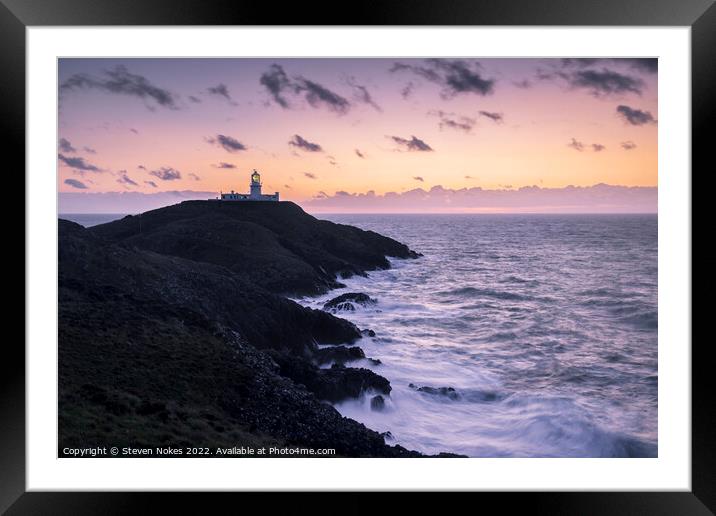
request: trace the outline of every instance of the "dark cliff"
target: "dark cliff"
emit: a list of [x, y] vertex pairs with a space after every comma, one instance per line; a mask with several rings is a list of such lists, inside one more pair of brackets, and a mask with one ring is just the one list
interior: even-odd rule
[[378, 234], [315, 219], [291, 203], [231, 203], [191, 201], [87, 229], [67, 221], [59, 220], [59, 356], [60, 450], [66, 446], [236, 446], [297, 445], [335, 449], [342, 456], [415, 456], [401, 447], [387, 446], [379, 434], [341, 415], [324, 401], [337, 401], [369, 389], [386, 393], [391, 390], [387, 380], [364, 368], [319, 369], [317, 344], [352, 343], [361, 333], [353, 324], [322, 311], [307, 309], [278, 294], [317, 293], [337, 285], [337, 275], [364, 274], [368, 270], [389, 266], [385, 256], [409, 258], [417, 255], [402, 244]]

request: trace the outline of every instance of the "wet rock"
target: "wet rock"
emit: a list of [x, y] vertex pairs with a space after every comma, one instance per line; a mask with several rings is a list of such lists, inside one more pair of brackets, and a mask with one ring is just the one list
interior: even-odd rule
[[409, 387], [423, 393], [434, 395], [443, 396], [447, 397], [452, 400], [456, 400], [460, 398], [460, 394], [452, 387], [440, 387], [422, 386], [420, 387], [410, 382]]
[[370, 402], [371, 410], [376, 411], [383, 411], [385, 408], [385, 400], [383, 396], [381, 395], [377, 395], [372, 398]]
[[333, 361], [340, 364], [365, 358], [365, 354], [361, 348], [356, 346], [352, 347], [342, 346], [343, 345], [321, 348], [314, 352], [314, 356], [319, 365]]
[[384, 439], [386, 441], [390, 441], [394, 440], [394, 436], [393, 435], [390, 431], [387, 431], [380, 434]]
[[370, 338], [376, 337], [376, 332], [370, 329], [364, 329], [360, 331], [363, 336], [372, 337]]
[[378, 302], [364, 293], [357, 293], [353, 292], [351, 293], [345, 293], [330, 300], [324, 304], [323, 309], [330, 312], [349, 311], [354, 311], [357, 306], [366, 306], [375, 304]]
[[368, 360], [374, 365], [380, 365], [382, 364], [381, 360], [373, 358], [369, 358], [366, 360]]

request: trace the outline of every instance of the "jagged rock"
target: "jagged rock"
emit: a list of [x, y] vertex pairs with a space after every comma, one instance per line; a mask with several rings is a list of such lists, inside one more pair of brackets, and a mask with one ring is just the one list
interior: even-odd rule
[[364, 336], [370, 337], [372, 338], [376, 336], [376, 332], [371, 329], [363, 329], [362, 331], [361, 329], [361, 334]]
[[343, 364], [347, 362], [353, 361], [365, 358], [365, 354], [361, 348], [356, 346], [352, 347], [342, 346], [333, 346], [321, 348], [314, 352], [314, 356], [319, 365], [327, 363], [332, 361]]
[[381, 395], [377, 395], [372, 398], [370, 402], [371, 410], [376, 411], [383, 411], [385, 407], [385, 400], [383, 396]]
[[363, 306], [363, 307], [377, 303], [376, 299], [370, 298], [367, 294], [361, 293], [345, 293], [330, 300], [324, 304], [323, 309], [327, 311], [335, 312], [344, 311], [354, 311], [356, 306]]
[[410, 382], [409, 387], [423, 393], [434, 395], [445, 396], [452, 400], [456, 400], [460, 398], [459, 394], [454, 388], [450, 387], [435, 387], [425, 386], [419, 387]]

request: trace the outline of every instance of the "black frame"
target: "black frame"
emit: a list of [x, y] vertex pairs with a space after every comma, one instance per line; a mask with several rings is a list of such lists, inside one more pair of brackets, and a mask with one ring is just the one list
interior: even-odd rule
[[[691, 26], [692, 33], [692, 168], [702, 168], [702, 182], [713, 169], [707, 127], [713, 126], [712, 113], [716, 112], [713, 90], [716, 85], [716, 7], [713, 0], [451, 0], [447, 2], [380, 0], [349, 5], [317, 1], [287, 4], [278, 8], [274, 3], [209, 0], [0, 0], [0, 121], [3, 136], [19, 171], [25, 168], [25, 30], [27, 26], [98, 25], [508, 25], [554, 25]], [[706, 357], [713, 339], [705, 339], [692, 345], [692, 492], [479, 494], [481, 505], [487, 500], [500, 503], [500, 509], [523, 508], [543, 514], [712, 514], [716, 509], [716, 449], [714, 445], [716, 407], [710, 394], [716, 390], [712, 366]], [[2, 348], [0, 406], [0, 511], [8, 510], [8, 514], [118, 514], [140, 510], [165, 511], [168, 495], [144, 493], [25, 493], [25, 353], [20, 341], [6, 339]], [[182, 512], [206, 512], [207, 496], [191, 497], [180, 494]], [[375, 504], [353, 495], [354, 501], [341, 507], [372, 510]], [[712, 257], [708, 269], [700, 268], [699, 290], [711, 285], [710, 276], [702, 276], [716, 264]], [[707, 195], [705, 187], [692, 192], [692, 211], [698, 197]], [[704, 312], [710, 306], [694, 304], [692, 313]], [[21, 225], [9, 218], [17, 233]], [[339, 12], [350, 13], [350, 17], [340, 18]]]

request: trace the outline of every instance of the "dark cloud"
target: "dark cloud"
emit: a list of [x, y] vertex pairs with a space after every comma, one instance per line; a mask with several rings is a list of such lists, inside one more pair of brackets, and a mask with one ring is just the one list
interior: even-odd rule
[[291, 189], [291, 186], [287, 184], [282, 185], [285, 187], [283, 188], [290, 189]]
[[68, 140], [64, 138], [60, 138], [58, 146], [60, 151], [67, 153], [74, 153], [77, 151], [76, 150], [72, 145], [69, 140]]
[[228, 101], [231, 105], [236, 105], [236, 103], [231, 96], [229, 92], [228, 88], [225, 84], [221, 83], [216, 86], [207, 88], [208, 93], [221, 97]]
[[322, 147], [318, 144], [310, 142], [306, 140], [301, 136], [296, 134], [288, 143], [293, 146], [308, 152], [321, 152], [323, 151]]
[[625, 150], [632, 150], [636, 148], [638, 146], [632, 141], [624, 141], [626, 142], [621, 142], [620, 146]]
[[584, 68], [600, 65], [607, 63], [616, 64], [622, 64], [626, 65], [633, 70], [650, 74], [654, 74], [658, 72], [658, 58], [610, 58], [606, 59], [600, 58], [566, 58], [561, 60], [562, 66], [567, 68], [571, 67]]
[[467, 175], [465, 176], [464, 177], [464, 178], [469, 180], [476, 179], [478, 179], [473, 177], [474, 176]]
[[349, 77], [347, 81], [349, 85], [353, 88], [354, 92], [354, 96], [358, 102], [360, 102], [369, 105], [379, 112], [382, 112], [382, 108], [375, 102], [370, 93], [366, 87], [357, 83], [354, 77]]
[[220, 162], [217, 164], [211, 166], [215, 168], [226, 169], [235, 169], [236, 167], [234, 164], [225, 162]]
[[196, 103], [201, 103], [201, 101], [198, 97], [191, 95], [187, 97], [191, 102]]
[[355, 149], [355, 152], [358, 157], [365, 159], [365, 156], [359, 149]]
[[190, 173], [187, 175], [196, 181], [199, 181], [201, 178], [197, 174], [193, 173]]
[[96, 154], [96, 150], [92, 148], [85, 146], [84, 145], [83, 149], [86, 153], [91, 154]]
[[288, 94], [301, 97], [313, 108], [325, 107], [332, 111], [341, 114], [347, 113], [351, 106], [349, 101], [337, 93], [316, 82], [301, 76], [290, 78], [280, 65], [272, 64], [267, 72], [263, 73], [260, 78], [260, 84], [266, 88], [274, 101], [283, 108], [290, 108], [291, 106], [287, 98]]
[[411, 136], [411, 139], [406, 139], [396, 136], [389, 136], [393, 141], [402, 147], [409, 151], [433, 151], [433, 149], [426, 143], [422, 140], [414, 136]]
[[598, 97], [618, 94], [633, 93], [641, 95], [644, 85], [642, 80], [612, 70], [602, 69], [601, 71], [593, 70], [579, 70], [570, 75], [568, 81], [571, 86], [575, 88], [582, 88], [588, 90], [593, 96]]
[[68, 78], [60, 87], [60, 91], [66, 91], [84, 89], [96, 89], [107, 93], [127, 95], [139, 98], [145, 101], [152, 101], [163, 108], [178, 109], [177, 100], [172, 93], [151, 83], [148, 79], [140, 75], [130, 73], [124, 65], [118, 65], [113, 69], [103, 71], [104, 75], [100, 77], [84, 74], [75, 74]]
[[317, 179], [317, 176], [315, 174], [308, 172], [306, 172], [305, 171], [304, 176], [310, 179]]
[[139, 131], [138, 130], [134, 128], [130, 128], [129, 130], [135, 134], [139, 134]]
[[162, 167], [158, 169], [150, 171], [149, 174], [154, 176], [164, 181], [169, 181], [181, 179], [181, 172], [171, 167]]
[[567, 146], [581, 152], [582, 151], [584, 150], [584, 143], [579, 141], [574, 138], [572, 138], [570, 143], [567, 144]]
[[151, 181], [144, 181], [144, 183], [154, 188], [157, 188], [157, 184], [155, 182]]
[[235, 152], [247, 150], [246, 146], [234, 138], [233, 137], [221, 134], [217, 134], [217, 136], [213, 138], [207, 138], [207, 141], [212, 144], [215, 144], [223, 148], [228, 152], [233, 153]]
[[447, 98], [464, 93], [471, 93], [483, 96], [493, 93], [495, 80], [483, 77], [480, 64], [476, 62], [470, 63], [463, 60], [435, 59], [426, 59], [423, 66], [395, 62], [391, 68], [390, 72], [406, 71], [411, 72], [429, 81], [439, 85], [443, 88], [442, 95]]
[[117, 180], [117, 182], [124, 185], [137, 186], [138, 186], [138, 183], [137, 183], [128, 176], [125, 170], [123, 170], [119, 172], [119, 177]]
[[615, 61], [622, 61], [628, 63], [633, 69], [647, 73], [654, 74], [658, 72], [658, 58], [621, 58], [619, 59], [615, 59]]
[[70, 178], [64, 180], [64, 183], [74, 188], [81, 189], [87, 189], [88, 187], [82, 182], [78, 180]]
[[87, 162], [81, 157], [67, 157], [60, 153], [57, 158], [65, 164], [65, 165], [74, 169], [86, 172], [102, 172], [102, 169], [92, 164]]
[[624, 105], [619, 105], [616, 109], [617, 113], [628, 123], [632, 125], [638, 126], [647, 124], [656, 123], [656, 121], [650, 112], [637, 109]]
[[594, 143], [591, 145], [594, 152], [600, 152], [606, 149], [606, 147], [602, 144], [596, 143]]
[[480, 115], [485, 117], [491, 120], [496, 123], [501, 123], [504, 121], [504, 117], [502, 113], [496, 112], [490, 112], [482, 110], [478, 112]]
[[147, 170], [145, 166], [140, 164], [140, 165], [137, 166], [137, 168], [143, 170]]
[[466, 132], [470, 132], [473, 128], [475, 126], [476, 120], [473, 118], [457, 115], [454, 113], [448, 113], [441, 111], [430, 111], [429, 115], [437, 116], [440, 120], [439, 125], [441, 129], [445, 127]]
[[523, 79], [525, 80], [518, 81], [514, 81], [512, 84], [516, 87], [522, 89], [528, 89], [532, 87], [532, 83], [527, 79]]
[[420, 176], [415, 176], [414, 175], [413, 180], [421, 182], [424, 182], [424, 178]]
[[412, 93], [415, 87], [415, 86], [413, 82], [409, 82], [408, 84], [401, 89], [401, 95], [403, 99], [407, 99]]

